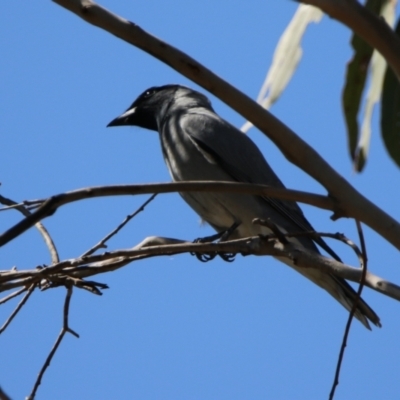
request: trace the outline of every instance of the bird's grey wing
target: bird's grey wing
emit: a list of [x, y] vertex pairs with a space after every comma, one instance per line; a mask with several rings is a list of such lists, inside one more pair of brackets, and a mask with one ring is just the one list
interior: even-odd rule
[[[236, 181], [262, 184], [284, 188], [283, 184], [268, 164], [255, 144], [244, 134], [209, 110], [202, 108], [192, 110], [183, 114], [179, 118], [182, 131], [190, 137], [210, 162], [215, 161], [230, 176]], [[297, 270], [325, 289], [347, 309], [352, 309], [356, 294], [350, 285], [343, 279], [330, 274], [323, 274], [319, 272]], [[291, 222], [291, 229], [308, 230], [313, 230], [311, 225], [304, 216], [296, 202], [283, 201], [266, 197], [262, 197], [267, 204], [287, 220]], [[359, 299], [355, 316], [370, 330], [367, 318], [377, 326], [381, 326], [379, 318], [363, 299]], [[321, 238], [313, 240], [340, 262], [340, 259]], [[310, 239], [304, 238], [309, 243], [313, 243]]]
[[[200, 107], [181, 116], [180, 121], [181, 128], [195, 142], [197, 146], [222, 167], [235, 181], [262, 184], [280, 188], [285, 187], [269, 165], [256, 145], [246, 135], [211, 111]], [[312, 226], [304, 216], [296, 202], [286, 201], [271, 198], [261, 197], [277, 212], [291, 222], [293, 230], [308, 231], [314, 230]], [[340, 261], [340, 259], [330, 247], [320, 238], [315, 238], [315, 242], [334, 258]]]

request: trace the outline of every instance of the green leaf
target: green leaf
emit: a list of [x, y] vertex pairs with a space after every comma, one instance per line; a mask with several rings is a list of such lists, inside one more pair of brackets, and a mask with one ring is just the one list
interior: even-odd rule
[[[381, 131], [384, 143], [391, 157], [398, 166], [400, 166], [400, 83], [396, 76], [390, 67], [387, 67], [383, 86], [381, 105]], [[400, 20], [399, 18], [395, 31], [400, 37]]]
[[[365, 103], [364, 112], [361, 129], [359, 133], [359, 140], [357, 146], [356, 153], [353, 165], [355, 170], [358, 172], [362, 171], [365, 165], [368, 156], [370, 144], [372, 117], [375, 106], [379, 101], [381, 97], [385, 73], [387, 65], [386, 61], [382, 55], [378, 51], [374, 50], [370, 63], [369, 70], [370, 75], [368, 92], [365, 98]], [[390, 27], [394, 27], [395, 17], [395, 3], [391, 1], [387, 1], [382, 6], [380, 13], [381, 18], [385, 20]]]
[[[370, 61], [372, 56], [373, 50], [366, 42], [356, 35], [353, 35], [351, 42], [354, 52], [353, 58], [348, 64], [346, 73], [345, 86], [343, 91], [342, 100], [348, 136], [348, 143], [350, 155], [353, 161], [355, 160], [359, 134], [359, 125], [357, 119], [360, 107], [361, 99], [364, 88]], [[378, 15], [385, 0], [368, 0], [364, 6], [370, 10]]]

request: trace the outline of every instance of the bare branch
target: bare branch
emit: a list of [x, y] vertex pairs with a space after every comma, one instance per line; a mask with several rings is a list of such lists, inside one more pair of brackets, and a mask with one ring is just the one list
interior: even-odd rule
[[[294, 259], [298, 268], [316, 268], [357, 283], [361, 281], [362, 273], [361, 268], [355, 268], [319, 254], [307, 251], [290, 242], [283, 244], [271, 236], [261, 237], [259, 236], [217, 243], [195, 243], [165, 238], [149, 238], [132, 249], [115, 251], [62, 261], [48, 267], [39, 269], [3, 272], [0, 276], [0, 292], [29, 284], [40, 282], [44, 279], [51, 281], [61, 279], [63, 275], [73, 278], [78, 278], [82, 279], [102, 273], [110, 272], [123, 267], [131, 262], [150, 257], [191, 252], [200, 253], [235, 253], [260, 255], [269, 255]], [[400, 287], [367, 271], [365, 284], [372, 289], [399, 301], [400, 301]], [[68, 284], [74, 284], [74, 280], [70, 280]]]
[[36, 286], [35, 284], [32, 284], [25, 295], [18, 304], [17, 306], [3, 325], [0, 329], [0, 334], [4, 331], [26, 302], [29, 298]]
[[[0, 208], [0, 212], [3, 211], [8, 211], [14, 209], [18, 209], [20, 207], [24, 207], [24, 203], [17, 203], [4, 207]], [[0, 194], [0, 197], [2, 197], [2, 199], [7, 199], [3, 197]], [[3, 204], [7, 204], [5, 203], [1, 201]]]
[[358, 246], [356, 252], [359, 257], [360, 261], [360, 265], [362, 270], [362, 274], [361, 279], [357, 293], [351, 310], [346, 325], [341, 347], [339, 354], [334, 380], [329, 397], [329, 400], [333, 400], [336, 388], [339, 384], [339, 377], [345, 349], [347, 345], [348, 336], [350, 331], [351, 324], [359, 301], [361, 298], [361, 294], [364, 286], [366, 282], [367, 268], [367, 256], [365, 242], [361, 224], [357, 220], [356, 223], [361, 246], [361, 253], [358, 248]]
[[15, 297], [27, 290], [27, 288], [25, 287], [22, 288], [1, 299], [0, 300], [0, 305], [5, 303]]
[[98, 295], [102, 295], [101, 289], [109, 289], [108, 285], [99, 282], [83, 280], [84, 279], [63, 275], [57, 274], [51, 276], [51, 281], [41, 287], [42, 290], [46, 290], [52, 288], [63, 286], [67, 287], [72, 286], [89, 291], [90, 293]]
[[19, 279], [15, 281], [6, 281], [6, 283], [0, 283], [0, 292], [2, 292], [14, 289], [15, 288], [31, 285], [35, 280], [30, 277], [23, 279]]
[[59, 335], [56, 340], [56, 341], [47, 358], [46, 359], [44, 364], [40, 371], [36, 380], [33, 388], [30, 394], [27, 398], [27, 400], [32, 400], [35, 398], [36, 392], [40, 384], [44, 374], [46, 370], [50, 365], [51, 361], [61, 342], [66, 332], [72, 333], [75, 337], [79, 338], [79, 335], [70, 328], [68, 324], [69, 310], [70, 301], [72, 294], [72, 286], [69, 287], [67, 287], [67, 292], [64, 304], [63, 321], [63, 326]]
[[81, 257], [84, 257], [92, 254], [98, 250], [100, 248], [106, 248], [105, 244], [111, 237], [115, 235], [133, 218], [139, 213], [143, 211], [144, 211], [145, 207], [155, 198], [157, 194], [153, 194], [150, 198], [143, 203], [135, 212], [127, 216], [123, 222], [120, 225], [107, 235], [95, 245], [90, 249], [84, 253]]
[[[206, 68], [198, 62], [181, 51], [149, 34], [136, 24], [114, 14], [102, 7], [89, 0], [52, 0], [74, 13], [86, 21], [105, 30], [148, 53], [171, 67], [207, 90], [220, 99], [250, 121], [276, 144], [288, 160], [298, 166], [324, 186], [332, 197], [337, 201], [339, 208], [349, 215], [369, 226], [397, 248], [400, 249], [400, 224], [394, 219], [363, 196], [354, 188], [323, 159], [316, 151], [279, 120], [247, 96]], [[396, 51], [397, 56], [400, 51]]]
[[38, 209], [21, 221], [0, 235], [0, 246], [2, 246], [21, 234], [31, 227], [37, 222], [53, 214], [61, 206], [73, 202], [96, 197], [161, 193], [182, 192], [195, 191], [228, 192], [252, 194], [256, 194], [279, 198], [287, 200], [293, 200], [308, 203], [324, 209], [334, 210], [343, 215], [341, 211], [329, 197], [325, 196], [292, 190], [269, 187], [265, 185], [259, 185], [230, 182], [225, 182], [197, 181], [195, 182], [179, 182], [159, 184], [131, 185], [120, 185], [96, 187], [90, 187], [56, 195], [46, 199], [41, 200], [25, 201], [25, 204], [30, 205], [30, 204], [39, 205]]
[[[52, 262], [55, 263], [59, 262], [59, 258], [57, 250], [55, 245], [48, 231], [41, 222], [37, 222], [35, 225], [38, 230], [41, 234], [45, 242], [45, 243], [49, 250]], [[0, 203], [7, 205], [11, 208], [11, 207], [19, 211], [26, 217], [31, 215], [31, 212], [25, 208], [24, 204], [19, 204], [14, 201], [10, 199], [0, 195]]]

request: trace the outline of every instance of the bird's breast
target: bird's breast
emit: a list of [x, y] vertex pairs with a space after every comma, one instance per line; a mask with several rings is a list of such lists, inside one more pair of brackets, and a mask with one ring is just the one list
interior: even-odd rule
[[[235, 223], [240, 223], [237, 233], [237, 237], [245, 237], [261, 233], [260, 227], [252, 224], [254, 218], [265, 218], [263, 206], [259, 198], [255, 196], [223, 192], [187, 192], [180, 194], [193, 210], [217, 230], [221, 231], [229, 228]], [[178, 123], [172, 123], [175, 121], [169, 121], [160, 132], [160, 136], [163, 155], [173, 181], [235, 181], [212, 156], [197, 145], [183, 130]]]

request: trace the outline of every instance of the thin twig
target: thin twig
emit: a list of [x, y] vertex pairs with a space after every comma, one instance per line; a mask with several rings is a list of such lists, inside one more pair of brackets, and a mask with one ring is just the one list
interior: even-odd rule
[[65, 334], [65, 333], [69, 332], [76, 337], [79, 338], [79, 335], [71, 329], [68, 325], [69, 309], [70, 301], [72, 294], [72, 290], [73, 290], [72, 286], [67, 287], [67, 292], [64, 304], [63, 319], [63, 326], [58, 336], [54, 345], [45, 361], [45, 362], [40, 371], [36, 380], [33, 388], [30, 394], [27, 398], [27, 400], [32, 400], [35, 398], [36, 392], [40, 384], [46, 370], [50, 365], [51, 361], [61, 342]]
[[81, 258], [85, 257], [92, 254], [100, 248], [106, 248], [105, 244], [111, 237], [115, 235], [133, 218], [138, 214], [143, 211], [144, 211], [145, 207], [156, 197], [157, 193], [155, 193], [147, 200], [134, 212], [126, 217], [124, 221], [116, 228], [107, 235], [95, 245], [90, 249], [83, 254], [82, 253]]
[[25, 287], [24, 287], [20, 289], [1, 299], [0, 300], [0, 304], [6, 303], [8, 301], [22, 293], [28, 289]]
[[365, 283], [367, 270], [367, 255], [365, 242], [361, 224], [358, 220], [355, 220], [360, 241], [361, 249], [361, 260], [360, 265], [362, 269], [362, 273], [360, 283], [353, 304], [351, 311], [350, 311], [344, 334], [336, 368], [334, 380], [329, 396], [329, 400], [333, 400], [336, 388], [339, 384], [339, 377], [345, 349], [346, 347], [351, 325], [358, 303], [361, 298], [361, 294]]
[[[55, 244], [47, 230], [41, 222], [37, 222], [35, 225], [38, 230], [42, 236], [48, 249], [50, 253], [51, 260], [53, 264], [59, 262], [59, 256]], [[0, 195], [0, 203], [7, 205], [10, 207], [14, 208], [20, 212], [27, 217], [31, 215], [31, 211], [27, 210], [24, 204], [18, 203], [10, 199]]]
[[22, 203], [15, 203], [15, 204], [0, 208], [0, 212], [2, 211], [6, 211], [14, 209], [18, 209], [19, 207], [23, 207], [24, 205], [23, 201]]
[[3, 325], [0, 329], [0, 334], [4, 331], [26, 302], [29, 298], [36, 286], [35, 284], [32, 284], [25, 295], [18, 304], [17, 306]]
[[52, 275], [51, 280], [40, 288], [44, 290], [61, 286], [74, 286], [78, 288], [84, 289], [94, 294], [98, 295], [102, 295], [101, 289], [109, 289], [108, 285], [98, 282], [92, 281], [88, 281], [78, 277], [63, 275], [58, 275], [56, 276]]
[[291, 237], [306, 236], [313, 238], [323, 237], [330, 238], [340, 241], [345, 244], [352, 248], [356, 254], [361, 265], [362, 261], [363, 263], [362, 253], [356, 244], [348, 238], [342, 233], [331, 233], [311, 231], [304, 231], [306, 232], [301, 232], [287, 233], [283, 234], [287, 237]]

